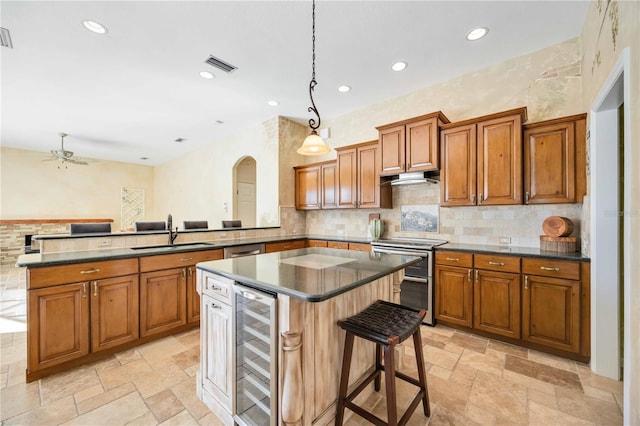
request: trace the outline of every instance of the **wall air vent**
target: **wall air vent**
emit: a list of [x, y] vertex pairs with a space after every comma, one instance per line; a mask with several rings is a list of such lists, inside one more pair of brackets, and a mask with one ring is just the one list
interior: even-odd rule
[[204, 62], [225, 72], [228, 73], [235, 71], [238, 68], [222, 60], [211, 55], [204, 61]]
[[4, 47], [13, 48], [12, 42], [9, 30], [5, 28], [0, 28], [0, 46]]

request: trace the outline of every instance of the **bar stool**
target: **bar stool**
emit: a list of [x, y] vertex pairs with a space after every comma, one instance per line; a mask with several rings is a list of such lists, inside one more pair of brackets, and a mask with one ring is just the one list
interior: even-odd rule
[[[400, 305], [384, 301], [378, 300], [360, 313], [338, 322], [338, 325], [346, 331], [345, 343], [335, 425], [342, 425], [345, 407], [376, 425], [404, 425], [422, 400], [425, 416], [430, 417], [430, 410], [420, 331], [420, 326], [426, 313], [423, 309], [419, 311]], [[347, 392], [354, 338], [356, 336], [376, 343], [376, 361], [375, 370], [355, 389], [347, 396]], [[374, 386], [376, 391], [380, 391], [381, 371], [385, 371], [385, 377], [388, 423], [352, 402], [352, 400], [375, 378]], [[418, 380], [395, 370], [394, 355], [395, 346], [406, 339], [413, 334], [418, 374]], [[395, 376], [418, 387], [419, 391], [399, 421], [397, 416]], [[381, 362], [381, 353], [384, 346], [384, 366]]]

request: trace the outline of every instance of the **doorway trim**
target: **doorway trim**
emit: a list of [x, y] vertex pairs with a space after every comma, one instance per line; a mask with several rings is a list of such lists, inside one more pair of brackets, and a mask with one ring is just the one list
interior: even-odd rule
[[[620, 380], [620, 350], [619, 333], [611, 330], [619, 330], [620, 309], [619, 294], [619, 218], [624, 221], [624, 229], [631, 230], [631, 216], [629, 212], [631, 196], [631, 136], [630, 49], [625, 47], [592, 104], [590, 112], [590, 144], [591, 192], [590, 206], [591, 274], [592, 279], [591, 294], [592, 305], [591, 314], [591, 369], [597, 374]], [[623, 237], [624, 299], [624, 321], [623, 416], [628, 420], [630, 413], [629, 393], [631, 378], [630, 296], [631, 292], [631, 233], [627, 231]], [[619, 172], [619, 150], [611, 145], [611, 140], [619, 141], [618, 107], [624, 102], [624, 178], [624, 211], [619, 213], [617, 188]]]

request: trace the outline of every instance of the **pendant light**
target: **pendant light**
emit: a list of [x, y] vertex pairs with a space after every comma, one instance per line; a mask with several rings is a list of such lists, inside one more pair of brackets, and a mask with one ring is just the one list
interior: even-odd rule
[[309, 86], [309, 93], [312, 106], [308, 107], [308, 112], [313, 112], [317, 117], [317, 121], [313, 118], [309, 119], [309, 126], [311, 130], [310, 134], [305, 139], [302, 145], [296, 152], [302, 155], [322, 155], [330, 152], [331, 150], [317, 133], [321, 121], [320, 116], [313, 99], [313, 92], [317, 82], [315, 78], [315, 60], [316, 56], [315, 51], [315, 0], [312, 0], [312, 77]]

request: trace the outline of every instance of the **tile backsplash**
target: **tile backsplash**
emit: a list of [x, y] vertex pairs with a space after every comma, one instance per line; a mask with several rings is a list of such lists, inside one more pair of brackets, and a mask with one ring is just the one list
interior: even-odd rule
[[503, 206], [455, 207], [439, 207], [439, 232], [402, 231], [402, 209], [407, 210], [407, 206], [439, 205], [440, 197], [440, 184], [420, 184], [395, 187], [393, 191], [393, 209], [372, 210], [368, 209], [347, 209], [310, 211], [306, 212], [306, 233], [310, 234], [367, 237], [368, 213], [379, 212], [384, 223], [383, 238], [400, 238], [404, 237], [445, 239], [452, 242], [476, 244], [499, 245], [501, 238], [508, 237], [512, 246], [529, 247], [539, 247], [539, 236], [543, 234], [542, 225], [545, 218], [553, 215], [567, 217], [574, 222], [573, 236], [581, 237], [581, 224], [582, 204], [526, 205]]

